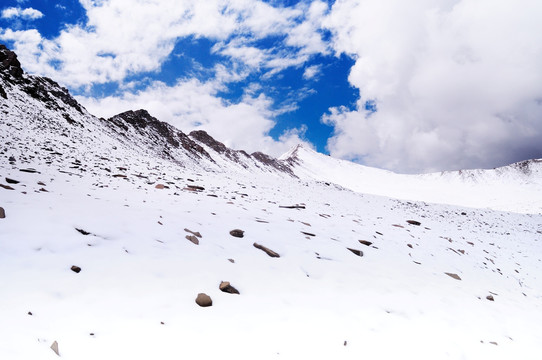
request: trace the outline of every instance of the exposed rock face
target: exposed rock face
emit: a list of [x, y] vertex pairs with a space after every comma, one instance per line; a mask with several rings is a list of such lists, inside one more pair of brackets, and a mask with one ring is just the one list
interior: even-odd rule
[[153, 117], [144, 108], [136, 111], [127, 111], [117, 115], [107, 120], [108, 123], [114, 125], [120, 133], [125, 135], [131, 128], [137, 132], [149, 138], [155, 146], [161, 145], [163, 157], [173, 158], [170, 152], [169, 147], [177, 149], [181, 147], [194, 157], [199, 158], [204, 157], [212, 161], [211, 157], [201, 146], [196, 143], [185, 134], [172, 126]]
[[7, 70], [10, 75], [16, 78], [21, 78], [24, 72], [19, 61], [18, 62], [17, 56], [14, 52], [10, 51], [4, 44], [0, 44], [0, 64], [2, 68]]
[[199, 293], [195, 301], [199, 306], [203, 307], [207, 307], [212, 306], [212, 300], [210, 296], [204, 293]]
[[257, 160], [263, 164], [274, 168], [282, 172], [288, 173], [292, 176], [297, 177], [293, 172], [289, 166], [284, 162], [271, 157], [261, 152], [255, 152], [251, 154], [252, 157]]

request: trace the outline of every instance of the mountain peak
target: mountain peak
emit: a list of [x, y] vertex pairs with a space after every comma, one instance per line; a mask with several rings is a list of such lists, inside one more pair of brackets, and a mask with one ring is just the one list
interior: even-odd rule
[[6, 70], [12, 76], [16, 78], [20, 78], [24, 72], [18, 59], [16, 53], [10, 50], [4, 45], [0, 43], [0, 70]]

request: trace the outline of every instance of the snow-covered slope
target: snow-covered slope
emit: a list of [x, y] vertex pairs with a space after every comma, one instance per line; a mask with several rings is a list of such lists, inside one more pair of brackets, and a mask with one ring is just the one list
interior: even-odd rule
[[[108, 359], [374, 359], [538, 359], [542, 349], [542, 216], [425, 203], [359, 193], [305, 176], [295, 164], [296, 178], [289, 172], [289, 161], [281, 162], [261, 154], [246, 154], [226, 148], [204, 133], [183, 134], [140, 111], [128, 112], [108, 120], [94, 118], [52, 81], [24, 75], [0, 56], [0, 95], [0, 184], [0, 359]], [[201, 307], [194, 301], [200, 292], [211, 296], [212, 307]], [[222, 281], [228, 281], [240, 294], [225, 293], [219, 288]], [[270, 257], [260, 246], [273, 250], [280, 257]], [[367, 169], [367, 174], [378, 174], [379, 170]]]
[[337, 184], [357, 192], [404, 199], [456, 205], [478, 208], [490, 208], [499, 210], [529, 213], [542, 213], [542, 159], [525, 161], [507, 166], [490, 170], [466, 170], [418, 175], [397, 174], [392, 172], [368, 167], [323, 155], [301, 145], [299, 145], [279, 158], [289, 165], [297, 176], [306, 179], [316, 179]]

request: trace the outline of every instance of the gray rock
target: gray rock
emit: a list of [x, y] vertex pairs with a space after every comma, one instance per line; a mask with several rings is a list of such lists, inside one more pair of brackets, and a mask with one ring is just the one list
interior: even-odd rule
[[51, 346], [50, 348], [55, 352], [57, 356], [60, 356], [58, 342], [56, 341], [54, 341]]
[[199, 241], [197, 237], [193, 235], [186, 235], [186, 239], [190, 241], [196, 245], [199, 245]]
[[445, 272], [445, 274], [457, 280], [461, 280], [461, 279], [457, 274], [453, 273], [451, 273]]
[[199, 293], [195, 301], [199, 306], [203, 307], [207, 307], [212, 306], [212, 300], [209, 295], [208, 295], [204, 293]]

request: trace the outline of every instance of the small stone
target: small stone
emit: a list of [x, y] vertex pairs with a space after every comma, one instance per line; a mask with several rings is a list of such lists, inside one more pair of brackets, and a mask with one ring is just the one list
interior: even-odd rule
[[228, 259], [229, 262], [234, 263], [235, 263], [235, 260], [230, 258], [231, 259]]
[[3, 207], [0, 207], [0, 219], [5, 218], [6, 216], [5, 211]]
[[451, 273], [445, 272], [445, 274], [457, 280], [461, 280], [461, 279], [457, 274], [453, 273]]
[[406, 245], [410, 248], [413, 248], [412, 244], [409, 243], [409, 244]]
[[244, 236], [244, 231], [239, 229], [235, 229], [230, 231], [230, 235], [234, 237], [243, 238]]
[[363, 255], [363, 252], [360, 250], [350, 248], [346, 248], [350, 251], [356, 255], [360, 257], [364, 256]]
[[56, 353], [56, 355], [60, 356], [59, 352], [59, 348], [58, 343], [57, 341], [54, 341], [51, 346], [50, 348]]
[[9, 178], [6, 177], [5, 179], [8, 184], [18, 184], [20, 181]]
[[371, 242], [364, 240], [357, 240], [362, 244], [368, 246], [372, 245], [372, 242]]
[[315, 237], [316, 235], [312, 233], [301, 231], [301, 233], [308, 236]]
[[31, 316], [33, 315], [33, 313], [29, 311], [27, 314]]
[[157, 189], [164, 189], [165, 187], [165, 185], [163, 184], [158, 184], [154, 187]]
[[204, 293], [199, 293], [195, 301], [199, 306], [203, 307], [207, 307], [212, 306], [212, 300], [209, 295], [208, 295]]
[[347, 346], [347, 341], [345, 340], [343, 345], [346, 346]]
[[81, 270], [82, 269], [78, 266], [74, 265], [71, 268], [71, 270], [75, 272], [75, 273], [79, 273]]
[[186, 235], [186, 239], [190, 241], [196, 245], [199, 245], [199, 241], [197, 237], [193, 235]]
[[408, 223], [412, 225], [420, 226], [422, 224], [418, 221], [412, 220], [407, 220], [407, 224]]
[[0, 184], [0, 188], [1, 187], [7, 190], [15, 190], [14, 188], [8, 185]]
[[491, 295], [489, 295], [485, 298], [490, 301], [494, 301], [494, 297]]
[[185, 227], [184, 231], [190, 233], [195, 236], [199, 238], [202, 238], [202, 234], [201, 236], [200, 232], [195, 232], [190, 230], [186, 228]]
[[219, 286], [219, 289], [223, 292], [229, 293], [232, 294], [240, 294], [238, 290], [232, 286], [231, 286], [230, 282], [224, 281], [222, 281]]

